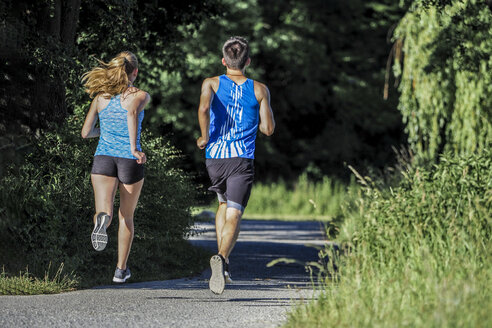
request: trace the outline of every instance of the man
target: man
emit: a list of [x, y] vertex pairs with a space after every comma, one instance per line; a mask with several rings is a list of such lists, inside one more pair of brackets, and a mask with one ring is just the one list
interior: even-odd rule
[[268, 136], [273, 135], [275, 123], [270, 103], [270, 94], [268, 88], [263, 84], [245, 77], [245, 69], [250, 63], [248, 42], [242, 37], [233, 37], [225, 42], [222, 50], [223, 54], [222, 63], [227, 69], [226, 74], [205, 79], [202, 85], [198, 115], [201, 135], [197, 140], [197, 146], [201, 149], [206, 148], [206, 166], [212, 185], [209, 190], [216, 192], [218, 196], [219, 204], [216, 215], [216, 227], [218, 254], [213, 256], [210, 260], [212, 274], [209, 282], [210, 290], [218, 295], [224, 291], [226, 281], [230, 283], [229, 256], [237, 240], [240, 228], [240, 221], [249, 198], [254, 176], [254, 161], [255, 141], [258, 128], [263, 133]]

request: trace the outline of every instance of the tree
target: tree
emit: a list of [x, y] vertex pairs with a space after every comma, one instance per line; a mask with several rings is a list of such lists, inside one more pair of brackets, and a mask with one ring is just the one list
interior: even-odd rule
[[181, 62], [181, 51], [172, 45], [181, 37], [177, 27], [184, 25], [196, 25], [204, 18], [214, 15], [215, 11], [220, 9], [216, 1], [207, 1], [185, 0], [177, 2], [155, 1], [117, 0], [105, 1], [53, 0], [29, 1], [0, 0], [0, 38], [2, 44], [0, 53], [3, 65], [0, 69], [0, 103], [2, 110], [0, 117], [0, 131], [2, 135], [7, 134], [7, 126], [23, 127], [26, 132], [48, 127], [53, 122], [62, 122], [73, 109], [74, 105], [81, 101], [80, 74], [96, 63], [88, 59], [89, 54], [106, 59], [125, 49], [134, 50], [141, 58], [146, 57], [142, 62], [149, 67], [166, 62], [167, 67], [178, 67]]
[[386, 40], [389, 29], [403, 16], [403, 10], [393, 1], [326, 1], [322, 0], [258, 1], [250, 0], [241, 2], [226, 0], [224, 14], [215, 20], [206, 20], [198, 31], [182, 30], [186, 36], [180, 44], [186, 54], [186, 71], [167, 70], [161, 74], [161, 97], [156, 103], [158, 112], [151, 118], [154, 126], [160, 125], [160, 133], [172, 132], [174, 142], [195, 161], [195, 167], [200, 170], [202, 154], [195, 149], [194, 139], [197, 135], [196, 111], [201, 82], [204, 77], [222, 74], [224, 69], [220, 62], [222, 44], [231, 35], [243, 35], [249, 40], [252, 50], [252, 64], [247, 70], [248, 76], [266, 83], [270, 88], [277, 125], [276, 133], [271, 139], [260, 136], [257, 143], [256, 166], [259, 179], [296, 176], [308, 167], [323, 174], [346, 175], [345, 162], [361, 167], [367, 164], [381, 168], [390, 162], [393, 154], [390, 146], [403, 142], [401, 117], [396, 109], [397, 93], [392, 93], [388, 101], [383, 100], [384, 69], [391, 46]]
[[63, 62], [69, 59], [74, 50], [76, 31], [79, 14], [80, 0], [70, 0], [64, 1], [1, 1], [0, 32], [2, 36], [2, 49], [1, 58], [4, 65], [1, 70], [0, 84], [2, 113], [0, 117], [0, 132], [7, 133], [7, 126], [21, 127], [25, 130], [46, 127], [49, 122], [60, 122], [67, 114], [65, 98], [65, 83], [67, 75], [63, 70], [67, 65]]
[[395, 31], [394, 39], [402, 45], [402, 56], [395, 61], [394, 70], [396, 76], [401, 80], [399, 88], [401, 94], [398, 108], [403, 116], [411, 147], [422, 159], [435, 161], [440, 153], [447, 151], [457, 154], [480, 152], [492, 145], [492, 61], [492, 15], [486, 1], [465, 0], [467, 1], [414, 1], [411, 8], [404, 17]]
[[95, 58], [108, 60], [122, 50], [134, 50], [141, 61], [141, 71], [146, 73], [140, 75], [139, 81], [147, 81], [148, 91], [152, 94], [159, 90], [156, 77], [163, 66], [171, 70], [183, 67], [184, 60], [181, 49], [176, 46], [182, 35], [179, 31], [182, 25], [191, 30], [203, 20], [214, 15], [221, 9], [219, 0], [208, 1], [186, 0], [175, 2], [160, 1], [112, 0], [108, 1], [96, 0], [41, 0], [37, 1], [21, 0], [0, 0], [0, 149], [2, 153], [0, 160], [0, 177], [4, 163], [18, 162], [27, 148], [25, 136], [39, 135], [44, 129], [51, 129], [63, 122], [76, 106], [85, 105], [89, 98], [84, 94], [80, 81], [81, 74], [97, 64]]

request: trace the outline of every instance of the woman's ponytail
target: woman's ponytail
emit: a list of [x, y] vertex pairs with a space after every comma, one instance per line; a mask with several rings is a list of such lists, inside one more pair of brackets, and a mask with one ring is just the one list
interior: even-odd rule
[[104, 93], [113, 96], [125, 92], [130, 84], [129, 76], [138, 66], [138, 61], [134, 54], [128, 51], [124, 51], [119, 54], [108, 63], [98, 60], [101, 65], [82, 75], [82, 81], [85, 87], [85, 91], [89, 94], [91, 98], [100, 93]]

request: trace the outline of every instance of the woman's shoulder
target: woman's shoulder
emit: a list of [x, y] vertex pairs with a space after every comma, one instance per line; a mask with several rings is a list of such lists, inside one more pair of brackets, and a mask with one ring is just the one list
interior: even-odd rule
[[142, 108], [150, 101], [150, 96], [146, 91], [139, 89], [135, 87], [129, 87], [122, 95], [122, 103], [125, 107], [130, 105], [131, 104], [135, 104], [137, 107]]
[[139, 91], [135, 92], [135, 98], [138, 99], [139, 102], [143, 104], [147, 104], [150, 100], [150, 96], [148, 92], [141, 90], [137, 90]]
[[110, 99], [114, 96], [108, 93], [101, 92], [97, 94], [94, 98], [94, 100], [98, 101], [106, 99]]
[[100, 92], [102, 93], [97, 94], [94, 99], [93, 101], [96, 103], [98, 112], [105, 108], [109, 103], [111, 101], [112, 95], [106, 93]]
[[142, 89], [132, 86], [133, 87], [129, 87], [126, 91], [126, 93], [130, 94], [139, 95], [139, 96], [143, 94], [148, 94], [147, 92]]
[[150, 95], [145, 91], [141, 89], [134, 87], [130, 87], [123, 93], [122, 97], [133, 101], [134, 100], [138, 100], [142, 101], [146, 99], [150, 99]]

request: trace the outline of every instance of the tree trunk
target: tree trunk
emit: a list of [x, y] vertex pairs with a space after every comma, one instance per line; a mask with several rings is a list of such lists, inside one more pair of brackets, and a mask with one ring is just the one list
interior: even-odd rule
[[81, 3], [81, 0], [65, 0], [63, 4], [61, 27], [60, 35], [62, 43], [69, 46], [73, 48], [76, 35], [76, 31], [78, 23]]
[[[62, 4], [61, 0], [55, 0], [54, 3], [54, 9], [52, 15], [49, 15], [49, 19], [48, 21], [50, 22], [49, 31], [50, 34], [55, 37], [55, 39], [59, 40], [60, 32], [60, 26], [62, 10]], [[49, 11], [48, 14], [50, 14]]]

